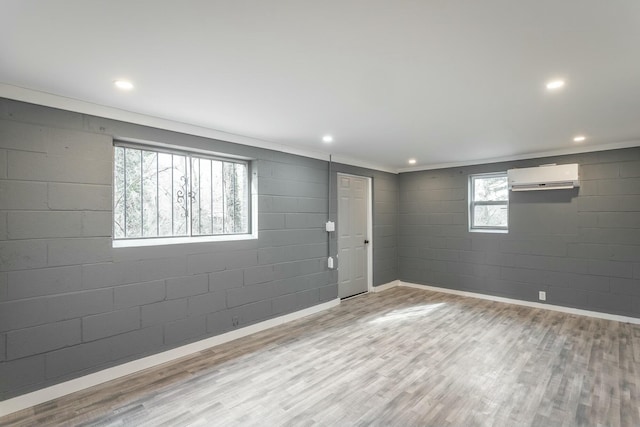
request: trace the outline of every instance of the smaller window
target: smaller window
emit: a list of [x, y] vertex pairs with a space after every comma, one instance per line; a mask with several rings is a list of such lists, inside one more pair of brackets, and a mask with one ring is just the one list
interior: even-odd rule
[[469, 176], [469, 227], [470, 231], [504, 232], [508, 232], [508, 208], [509, 196], [507, 174], [504, 172], [496, 173], [472, 175]]

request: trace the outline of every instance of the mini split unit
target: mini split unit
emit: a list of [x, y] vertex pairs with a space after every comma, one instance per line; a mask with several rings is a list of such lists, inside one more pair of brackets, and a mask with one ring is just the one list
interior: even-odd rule
[[564, 189], [570, 189], [579, 186], [578, 164], [566, 164], [562, 165], [545, 165], [537, 167], [516, 169], [512, 169], [508, 170], [508, 186], [511, 191], [528, 191], [541, 190]]

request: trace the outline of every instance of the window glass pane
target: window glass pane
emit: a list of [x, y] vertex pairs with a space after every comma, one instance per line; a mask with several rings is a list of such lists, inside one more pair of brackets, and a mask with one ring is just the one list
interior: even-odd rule
[[173, 196], [172, 155], [165, 153], [158, 153], [158, 211], [157, 215], [158, 219], [158, 236], [172, 236], [173, 212]]
[[193, 156], [186, 154], [161, 152], [148, 148], [139, 148], [118, 145], [114, 149], [114, 198], [113, 203], [114, 239], [235, 234], [249, 232], [249, 205], [250, 187], [247, 164]]
[[235, 225], [235, 233], [244, 233], [248, 232], [248, 212], [249, 208], [248, 203], [248, 173], [246, 164], [239, 164], [235, 163], [235, 173], [236, 199], [237, 207], [237, 219]]
[[123, 147], [115, 147], [114, 169], [114, 202], [113, 206], [114, 212], [114, 224], [113, 226], [114, 238], [125, 238], [125, 188], [124, 149]]
[[223, 168], [223, 162], [219, 161], [212, 161], [212, 202], [213, 208], [212, 212], [213, 218], [213, 234], [222, 234], [224, 231], [224, 191]]
[[223, 162], [224, 197], [224, 234], [235, 233], [236, 222], [238, 209], [236, 195], [237, 191], [235, 175], [234, 163]]
[[223, 186], [221, 189], [223, 193], [223, 232], [227, 234], [242, 233], [248, 232], [248, 184], [247, 165], [243, 164], [228, 162], [223, 162]]
[[189, 183], [187, 171], [187, 161], [186, 156], [172, 155], [173, 165], [172, 169], [173, 173], [173, 236], [188, 235], [189, 210], [191, 201], [191, 193], [189, 187]]
[[477, 177], [473, 179], [474, 191], [474, 201], [508, 201], [508, 184], [506, 176], [496, 176], [494, 177]]
[[198, 158], [191, 158], [191, 180], [190, 184], [191, 198], [189, 202], [191, 203], [190, 212], [192, 212], [191, 219], [192, 234], [199, 234], [200, 226], [200, 203], [199, 203], [201, 194], [200, 191], [200, 163]]
[[473, 210], [474, 220], [473, 227], [508, 227], [508, 205], [488, 205], [480, 206], [476, 205]]
[[137, 149], [125, 148], [125, 185], [126, 225], [125, 234], [127, 238], [137, 237], [141, 237], [142, 233], [142, 203], [141, 199], [142, 195], [141, 190], [141, 159], [142, 151]]
[[142, 209], [143, 213], [142, 218], [142, 235], [146, 237], [154, 237], [158, 235], [158, 200], [157, 195], [158, 189], [157, 174], [158, 172], [157, 153], [147, 151], [143, 151], [143, 164], [142, 171], [143, 175], [142, 196]]
[[192, 175], [193, 179], [192, 186], [192, 190], [194, 193], [194, 200], [192, 206], [193, 217], [192, 226], [192, 233], [195, 235], [209, 235], [213, 234], [213, 217], [212, 212], [213, 208], [212, 199], [212, 161], [208, 159], [192, 158]]

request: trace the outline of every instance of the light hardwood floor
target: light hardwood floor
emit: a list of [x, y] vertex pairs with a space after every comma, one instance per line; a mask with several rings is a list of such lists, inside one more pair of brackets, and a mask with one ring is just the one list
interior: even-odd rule
[[324, 425], [537, 426], [640, 426], [640, 326], [408, 288], [398, 288], [347, 300], [334, 309], [213, 348], [187, 358], [98, 386], [0, 419], [0, 425], [192, 426], [275, 425], [298, 426]]

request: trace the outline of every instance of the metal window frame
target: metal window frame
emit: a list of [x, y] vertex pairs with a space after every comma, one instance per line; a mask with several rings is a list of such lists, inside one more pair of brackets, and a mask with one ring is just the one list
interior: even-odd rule
[[[113, 158], [115, 159], [115, 149], [120, 147], [152, 152], [157, 154], [162, 153], [184, 156], [186, 161], [186, 169], [188, 185], [189, 190], [191, 191], [192, 179], [192, 159], [202, 159], [245, 165], [246, 180], [248, 189], [246, 193], [247, 229], [243, 232], [207, 234], [198, 234], [194, 235], [192, 230], [193, 212], [192, 202], [187, 202], [189, 219], [187, 222], [188, 233], [185, 235], [174, 235], [172, 230], [172, 235], [168, 236], [150, 236], [126, 237], [126, 230], [125, 237], [115, 238], [115, 222], [112, 223], [112, 237], [113, 241], [145, 241], [190, 238], [194, 241], [201, 240], [206, 240], [210, 238], [222, 238], [226, 236], [234, 237], [250, 236], [254, 234], [253, 225], [253, 215], [254, 211], [252, 191], [254, 174], [252, 168], [252, 161], [238, 158], [222, 156], [214, 153], [207, 153], [200, 151], [191, 151], [183, 149], [132, 142], [118, 140], [114, 140], [113, 144], [114, 148]], [[124, 209], [125, 221], [125, 231], [126, 229], [126, 202]], [[115, 163], [114, 166], [114, 183], [116, 178], [115, 173]], [[115, 191], [113, 194], [113, 200], [115, 200]], [[126, 168], [125, 170], [125, 184], [126, 182]]]
[[[475, 200], [475, 183], [477, 179], [503, 177], [506, 181], [507, 177], [507, 171], [503, 172], [498, 172], [475, 174], [469, 175], [468, 188], [468, 192], [469, 208], [468, 212], [469, 222], [469, 231], [482, 231], [489, 232], [493, 231], [498, 232], [508, 232], [509, 228], [509, 219], [508, 215], [509, 209], [509, 195], [507, 191], [507, 200], [493, 201]], [[507, 226], [481, 226], [475, 224], [475, 216], [474, 214], [476, 206], [505, 206], [507, 209]]]

